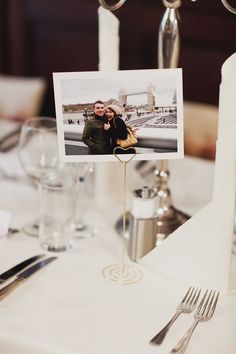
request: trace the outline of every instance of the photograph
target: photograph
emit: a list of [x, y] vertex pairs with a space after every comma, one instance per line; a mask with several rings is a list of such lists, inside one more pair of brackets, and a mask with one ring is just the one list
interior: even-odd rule
[[133, 154], [135, 160], [149, 160], [178, 159], [184, 157], [183, 126], [183, 102], [182, 69], [149, 69], [143, 70], [105, 71], [87, 72], [65, 72], [53, 73], [53, 78], [57, 125], [60, 160], [64, 162], [113, 161], [121, 154]]

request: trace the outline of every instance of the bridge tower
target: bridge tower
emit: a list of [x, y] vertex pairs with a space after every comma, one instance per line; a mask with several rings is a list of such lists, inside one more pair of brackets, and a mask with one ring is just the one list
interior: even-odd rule
[[119, 104], [123, 111], [124, 110], [125, 110], [127, 106], [127, 92], [123, 89], [122, 88], [119, 92]]
[[175, 89], [173, 96], [172, 103], [173, 104], [177, 104], [177, 94]]
[[154, 92], [155, 88], [153, 84], [150, 83], [147, 87], [147, 109], [152, 112], [155, 110], [155, 97]]

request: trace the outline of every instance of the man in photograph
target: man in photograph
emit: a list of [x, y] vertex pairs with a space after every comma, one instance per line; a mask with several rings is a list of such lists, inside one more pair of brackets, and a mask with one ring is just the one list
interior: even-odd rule
[[107, 119], [105, 115], [105, 107], [102, 101], [99, 100], [94, 103], [93, 108], [94, 112], [93, 116], [86, 121], [85, 126], [83, 131], [82, 140], [88, 147], [88, 154], [110, 154], [112, 153], [111, 149], [109, 129], [106, 129], [107, 125]]

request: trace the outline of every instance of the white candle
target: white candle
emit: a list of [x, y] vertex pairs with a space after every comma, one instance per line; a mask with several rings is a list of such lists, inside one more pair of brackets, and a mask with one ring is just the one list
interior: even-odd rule
[[98, 40], [99, 48], [99, 71], [119, 70], [119, 21], [115, 15], [101, 6], [98, 9], [98, 26], [99, 36]]
[[[115, 71], [119, 69], [119, 21], [113, 13], [100, 6], [98, 9], [98, 26], [99, 34], [98, 32], [99, 55], [99, 71]], [[122, 166], [117, 162], [96, 163], [96, 180], [95, 182], [96, 204], [102, 207], [115, 204], [113, 202], [122, 202], [122, 196], [123, 186], [122, 179]]]

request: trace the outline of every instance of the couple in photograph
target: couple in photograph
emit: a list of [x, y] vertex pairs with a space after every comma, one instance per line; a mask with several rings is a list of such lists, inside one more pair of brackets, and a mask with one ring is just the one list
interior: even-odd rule
[[[115, 148], [119, 146], [117, 142], [117, 138], [123, 141], [127, 139], [128, 135], [128, 129], [124, 121], [120, 118], [121, 112], [119, 107], [115, 105], [109, 105], [105, 107], [104, 103], [99, 100], [94, 103], [93, 108], [94, 112], [93, 116], [86, 121], [82, 137], [82, 141], [88, 146], [88, 150], [89, 154], [112, 154]], [[118, 153], [125, 153], [125, 150], [122, 150]]]

